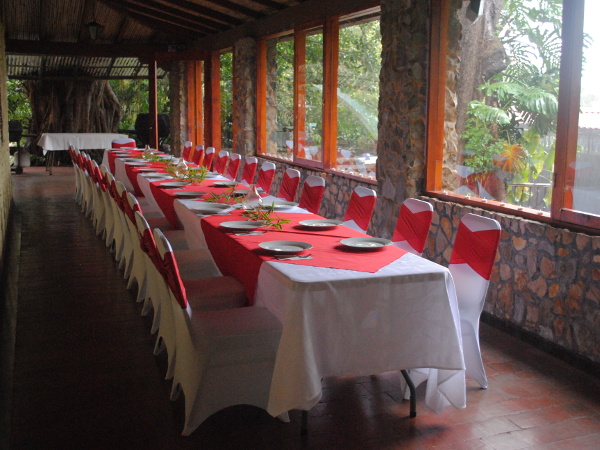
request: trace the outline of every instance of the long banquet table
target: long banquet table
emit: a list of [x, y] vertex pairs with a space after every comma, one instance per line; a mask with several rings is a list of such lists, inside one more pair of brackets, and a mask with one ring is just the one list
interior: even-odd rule
[[[454, 285], [448, 269], [394, 247], [387, 247], [376, 252], [360, 252], [341, 249], [339, 245], [319, 244], [311, 250], [312, 259], [287, 261], [278, 261], [258, 249], [258, 243], [266, 239], [313, 240], [312, 232], [297, 226], [302, 217], [317, 217], [297, 208], [278, 214], [293, 220], [280, 231], [268, 231], [263, 235], [229, 233], [220, 226], [221, 221], [241, 219], [232, 207], [232, 215], [198, 215], [199, 201], [174, 198], [172, 206], [192, 248], [209, 248], [222, 274], [234, 276], [244, 283], [253, 304], [268, 308], [282, 321], [283, 329], [274, 369], [268, 407], [270, 415], [278, 416], [292, 409], [308, 410], [319, 402], [322, 394], [321, 379], [328, 376], [361, 376], [403, 369], [423, 369], [427, 380], [426, 404], [437, 412], [449, 404], [460, 409], [466, 405], [465, 379], [458, 310]], [[366, 235], [341, 226], [328, 232], [337, 241], [344, 237]], [[139, 174], [138, 179], [141, 190], [152, 195], [151, 182]], [[366, 261], [375, 255], [384, 261], [380, 266]], [[337, 264], [321, 254], [331, 253], [342, 262]], [[198, 189], [209, 190], [210, 180]]]

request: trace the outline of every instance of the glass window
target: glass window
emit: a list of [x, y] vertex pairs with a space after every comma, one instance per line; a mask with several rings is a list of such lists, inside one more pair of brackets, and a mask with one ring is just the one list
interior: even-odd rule
[[450, 81], [446, 99], [446, 136], [444, 160], [443, 189], [449, 192], [499, 201], [508, 204], [549, 212], [551, 206], [554, 157], [556, 137], [562, 22], [562, 0], [505, 0], [499, 10], [494, 10], [494, 2], [485, 2], [484, 12], [475, 19], [467, 1], [458, 15], [463, 31], [458, 48], [448, 48], [449, 70], [456, 69], [456, 82]]
[[295, 156], [304, 159], [323, 162], [322, 134], [323, 114], [323, 27], [318, 27], [300, 33], [304, 43], [304, 58], [298, 63], [298, 83], [297, 88], [298, 94], [299, 118], [298, 145]]
[[353, 20], [340, 23], [337, 104], [337, 152], [336, 163], [338, 169], [350, 173], [357, 173], [375, 177], [375, 169], [378, 132], [379, 76], [381, 67], [381, 41], [379, 17], [374, 18]]
[[600, 61], [597, 56], [600, 52], [600, 29], [595, 28], [595, 22], [600, 16], [600, 2], [588, 0], [585, 4], [584, 27], [585, 42], [584, 41], [579, 122], [576, 157], [574, 162], [569, 165], [573, 172], [574, 185], [572, 191], [572, 209], [592, 214], [600, 215], [600, 148], [600, 86], [596, 78], [600, 72]]
[[233, 146], [233, 119], [232, 115], [233, 99], [233, 55], [231, 51], [220, 55], [220, 88], [221, 110], [221, 149], [231, 151]]
[[293, 36], [270, 38], [266, 43], [267, 66], [266, 81], [266, 107], [267, 111], [266, 128], [267, 137], [266, 142], [266, 154], [273, 156], [292, 158], [293, 150], [293, 130], [294, 118], [293, 114], [294, 94], [294, 45]]

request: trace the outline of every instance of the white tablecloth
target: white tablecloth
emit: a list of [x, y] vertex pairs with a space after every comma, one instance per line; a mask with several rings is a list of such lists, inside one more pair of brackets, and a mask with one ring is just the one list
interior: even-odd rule
[[[270, 393], [268, 412], [275, 417], [292, 409], [310, 409], [321, 399], [321, 378], [328, 376], [361, 376], [403, 369], [429, 368], [423, 376], [427, 381], [426, 405], [438, 412], [448, 404], [462, 409], [466, 404], [466, 391], [458, 309], [453, 281], [448, 269], [425, 259], [408, 253], [375, 273], [272, 262], [262, 263], [257, 285], [256, 304], [267, 308], [283, 322], [283, 332], [277, 355]], [[199, 218], [192, 208], [199, 203], [192, 200], [175, 200], [174, 207], [191, 248], [207, 248]], [[139, 179], [141, 189], [148, 195], [148, 183]], [[358, 264], [361, 255], [354, 254]]]
[[47, 151], [59, 151], [68, 150], [70, 144], [77, 149], [100, 149], [111, 148], [112, 140], [126, 138], [129, 136], [123, 134], [109, 133], [43, 133], [36, 145], [42, 147], [44, 156]]

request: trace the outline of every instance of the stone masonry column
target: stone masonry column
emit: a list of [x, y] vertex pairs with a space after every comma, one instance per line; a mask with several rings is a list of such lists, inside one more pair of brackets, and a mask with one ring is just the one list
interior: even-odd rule
[[234, 88], [233, 97], [233, 128], [234, 132], [233, 141], [233, 147], [234, 151], [243, 155], [253, 155], [255, 151], [256, 134], [255, 130], [256, 118], [256, 40], [252, 38], [244, 38], [235, 43], [233, 51], [233, 84]]
[[425, 165], [427, 80], [428, 58], [428, 19], [429, 11], [428, 2], [413, 0], [381, 0], [382, 65], [380, 80], [379, 129], [377, 172], [379, 197], [371, 226], [371, 230], [378, 236], [391, 236], [401, 204], [405, 198], [419, 195], [424, 187]]

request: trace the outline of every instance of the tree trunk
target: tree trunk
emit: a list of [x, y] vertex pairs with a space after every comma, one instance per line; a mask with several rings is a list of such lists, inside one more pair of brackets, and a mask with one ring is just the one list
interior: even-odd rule
[[[32, 116], [30, 133], [37, 135], [32, 142], [37, 142], [43, 133], [49, 132], [64, 133], [116, 133], [121, 117], [121, 107], [107, 80], [59, 79], [43, 79], [34, 81], [30, 81], [26, 84], [32, 111]], [[38, 146], [36, 153], [41, 154], [41, 150]]]

